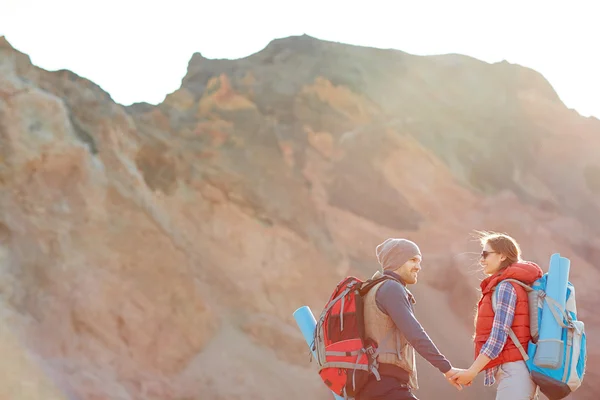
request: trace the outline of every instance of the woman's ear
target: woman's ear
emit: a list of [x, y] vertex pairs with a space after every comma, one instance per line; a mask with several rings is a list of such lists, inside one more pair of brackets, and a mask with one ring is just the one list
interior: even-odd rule
[[503, 262], [507, 259], [507, 256], [503, 254], [499, 255], [501, 256], [500, 261]]

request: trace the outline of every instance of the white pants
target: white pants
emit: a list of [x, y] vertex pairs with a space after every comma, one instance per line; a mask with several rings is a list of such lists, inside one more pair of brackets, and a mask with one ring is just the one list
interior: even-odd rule
[[528, 369], [525, 362], [521, 361], [511, 362], [500, 365], [496, 375], [497, 389], [496, 400], [532, 400], [537, 398], [537, 386], [530, 377]]

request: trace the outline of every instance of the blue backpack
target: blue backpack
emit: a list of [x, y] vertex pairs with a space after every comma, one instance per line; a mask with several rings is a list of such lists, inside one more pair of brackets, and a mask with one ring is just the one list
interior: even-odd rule
[[[574, 287], [568, 280], [570, 260], [556, 253], [551, 256], [549, 271], [530, 286], [514, 279], [505, 279], [523, 286], [528, 293], [531, 337], [526, 353], [511, 328], [508, 335], [521, 352], [529, 370], [532, 380], [538, 385], [541, 392], [551, 400], [560, 400], [577, 390], [581, 385], [584, 377], [587, 359], [585, 327], [583, 322], [577, 319], [577, 313]], [[496, 308], [496, 296], [491, 296], [494, 312]]]

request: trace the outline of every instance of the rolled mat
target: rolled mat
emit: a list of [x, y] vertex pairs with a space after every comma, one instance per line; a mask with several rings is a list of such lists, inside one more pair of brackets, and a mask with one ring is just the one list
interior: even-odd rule
[[541, 324], [539, 331], [539, 339], [537, 344], [537, 348], [533, 362], [537, 367], [555, 369], [561, 367], [564, 352], [562, 339], [563, 329], [556, 319], [554, 315], [559, 316], [561, 320], [565, 309], [567, 286], [570, 268], [570, 260], [556, 253], [551, 256], [548, 277], [546, 287], [546, 297], [552, 299], [549, 301], [544, 301]]
[[[308, 306], [302, 306], [296, 310], [293, 314], [293, 316], [313, 356], [316, 357], [315, 353], [312, 348], [314, 337], [313, 337], [316, 324], [316, 320], [312, 312]], [[343, 400], [343, 398], [333, 392], [331, 392], [336, 400]]]

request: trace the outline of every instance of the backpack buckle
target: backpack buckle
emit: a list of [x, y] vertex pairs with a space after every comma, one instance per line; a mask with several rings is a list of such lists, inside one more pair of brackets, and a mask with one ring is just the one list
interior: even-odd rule
[[365, 349], [365, 353], [371, 356], [376, 353], [374, 352], [376, 351], [373, 346], [369, 346]]

